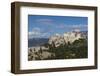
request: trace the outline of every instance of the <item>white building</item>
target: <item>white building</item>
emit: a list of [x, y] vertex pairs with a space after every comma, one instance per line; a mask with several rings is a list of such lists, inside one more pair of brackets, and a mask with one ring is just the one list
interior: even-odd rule
[[65, 43], [64, 37], [58, 34], [55, 35], [51, 37], [50, 36], [49, 43], [50, 44], [54, 43], [56, 48], [57, 47], [60, 45]]
[[64, 33], [64, 39], [66, 43], [71, 42], [69, 43], [75, 42], [73, 41], [80, 39], [78, 38], [82, 38], [81, 33], [79, 32], [66, 32], [68, 33]]
[[77, 29], [71, 32], [67, 32], [62, 35], [64, 36], [62, 36], [58, 34], [55, 35], [51, 37], [50, 36], [49, 43], [50, 44], [54, 43], [56, 47], [57, 47], [62, 44], [64, 44], [70, 42], [70, 43], [75, 42], [73, 41], [80, 39], [78, 38], [82, 38], [82, 36], [79, 30]]

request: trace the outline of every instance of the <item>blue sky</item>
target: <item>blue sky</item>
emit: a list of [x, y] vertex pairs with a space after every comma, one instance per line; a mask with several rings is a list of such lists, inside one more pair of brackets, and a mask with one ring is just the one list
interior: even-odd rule
[[28, 34], [29, 38], [47, 38], [57, 33], [58, 34], [63, 34], [65, 32], [69, 32], [74, 30], [78, 28], [79, 29], [82, 31], [87, 31], [88, 19], [87, 17], [82, 17], [68, 16], [54, 16], [40, 15], [28, 15]]

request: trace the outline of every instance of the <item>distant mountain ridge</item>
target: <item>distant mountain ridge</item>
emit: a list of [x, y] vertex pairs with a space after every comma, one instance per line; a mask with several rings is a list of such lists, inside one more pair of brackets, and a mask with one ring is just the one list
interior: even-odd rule
[[28, 47], [39, 46], [44, 45], [42, 44], [48, 43], [49, 39], [50, 38], [31, 38], [33, 39], [29, 39], [28, 42]]
[[[41, 46], [45, 44], [46, 43], [47, 43], [51, 44], [53, 40], [53, 42], [59, 42], [56, 44], [60, 43], [64, 43], [64, 39], [59, 35], [60, 36], [53, 35], [55, 36], [51, 36], [50, 38], [36, 38], [28, 39], [28, 47], [39, 46]], [[80, 31], [79, 34], [80, 34], [82, 38], [87, 38], [88, 34], [88, 31]], [[73, 33], [74, 31], [71, 33], [68, 35], [71, 36], [69, 35]], [[71, 38], [69, 38], [69, 39], [70, 39]], [[57, 39], [58, 39], [58, 40], [57, 41]], [[66, 40], [66, 39], [65, 38], [65, 40]]]

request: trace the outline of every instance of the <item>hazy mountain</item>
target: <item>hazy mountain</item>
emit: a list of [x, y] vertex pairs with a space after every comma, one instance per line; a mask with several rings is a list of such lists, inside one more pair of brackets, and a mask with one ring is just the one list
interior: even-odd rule
[[28, 42], [28, 47], [37, 46], [44, 45], [42, 44], [48, 43], [48, 40], [50, 39], [46, 38], [31, 38], [33, 39], [29, 39]]

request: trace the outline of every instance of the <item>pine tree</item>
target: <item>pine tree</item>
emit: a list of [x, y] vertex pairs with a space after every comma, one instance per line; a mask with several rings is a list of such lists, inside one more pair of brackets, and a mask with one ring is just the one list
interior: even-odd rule
[[39, 53], [42, 53], [43, 51], [41, 47], [40, 48]]

